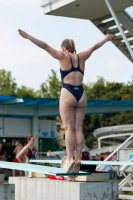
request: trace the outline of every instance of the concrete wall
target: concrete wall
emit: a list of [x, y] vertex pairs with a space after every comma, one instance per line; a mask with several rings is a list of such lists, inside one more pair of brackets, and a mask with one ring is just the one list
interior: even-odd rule
[[15, 185], [11, 184], [0, 184], [0, 200], [15, 200]]
[[10, 177], [9, 179], [9, 183], [11, 183], [15, 184], [15, 200], [118, 200], [118, 184], [113, 182], [76, 182], [66, 181], [50, 180], [46, 178], [38, 178], [18, 177]]

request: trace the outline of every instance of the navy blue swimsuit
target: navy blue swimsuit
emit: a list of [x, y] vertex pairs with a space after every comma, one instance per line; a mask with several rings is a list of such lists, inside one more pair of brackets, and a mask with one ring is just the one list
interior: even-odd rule
[[36, 150], [35, 152], [34, 148], [32, 149], [28, 148], [28, 151], [26, 155], [29, 159], [29, 160], [34, 159], [35, 159]]
[[83, 72], [80, 68], [80, 59], [78, 54], [77, 53], [78, 59], [78, 67], [75, 67], [73, 66], [72, 57], [68, 54], [70, 57], [71, 66], [72, 66], [70, 70], [63, 70], [60, 68], [61, 77], [62, 81], [62, 87], [65, 88], [76, 98], [77, 102], [80, 100], [83, 94], [84, 90], [82, 85], [76, 86], [69, 84], [63, 82], [63, 79], [70, 73], [74, 71], [76, 71], [81, 72], [84, 76], [84, 70]]

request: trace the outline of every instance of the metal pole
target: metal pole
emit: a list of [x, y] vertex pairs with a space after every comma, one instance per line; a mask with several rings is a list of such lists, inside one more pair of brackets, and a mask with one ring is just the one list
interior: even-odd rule
[[101, 149], [101, 137], [98, 141], [98, 149]]
[[133, 133], [121, 133], [123, 134], [119, 134], [113, 135], [115, 134], [112, 135], [99, 137], [98, 140], [98, 141], [101, 140], [105, 139], [112, 138], [122, 137], [123, 135], [123, 137], [132, 135]]
[[106, 4], [107, 4], [108, 8], [110, 11], [110, 12], [112, 15], [114, 19], [116, 24], [117, 24], [119, 30], [123, 38], [130, 53], [132, 58], [133, 58], [133, 51], [127, 39], [121, 26], [120, 25], [119, 21], [109, 1], [110, 0], [105, 0]]
[[35, 144], [38, 149], [38, 137], [39, 139], [38, 134], [38, 119], [37, 108], [35, 108], [34, 113], [33, 120], [32, 121], [32, 125], [33, 135], [35, 139]]

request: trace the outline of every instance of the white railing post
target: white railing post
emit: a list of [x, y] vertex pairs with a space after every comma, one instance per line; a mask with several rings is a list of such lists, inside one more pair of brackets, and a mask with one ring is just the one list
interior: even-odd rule
[[98, 149], [101, 149], [101, 139], [99, 139], [98, 142]]

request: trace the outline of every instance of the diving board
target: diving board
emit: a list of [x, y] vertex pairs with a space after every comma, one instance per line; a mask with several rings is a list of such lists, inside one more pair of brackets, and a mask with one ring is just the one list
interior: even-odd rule
[[25, 171], [34, 172], [50, 175], [61, 176], [90, 176], [91, 174], [92, 173], [88, 173], [80, 171], [79, 173], [66, 173], [66, 170], [62, 168], [51, 167], [43, 166], [35, 165], [20, 163], [15, 163], [11, 162], [1, 161], [0, 164], [0, 168], [3, 168], [12, 169]]
[[[133, 166], [133, 162], [128, 162], [114, 161], [81, 161], [81, 164], [94, 165], [119, 165], [117, 166], [128, 165]], [[61, 164], [62, 160], [30, 160], [31, 163], [54, 163]]]

